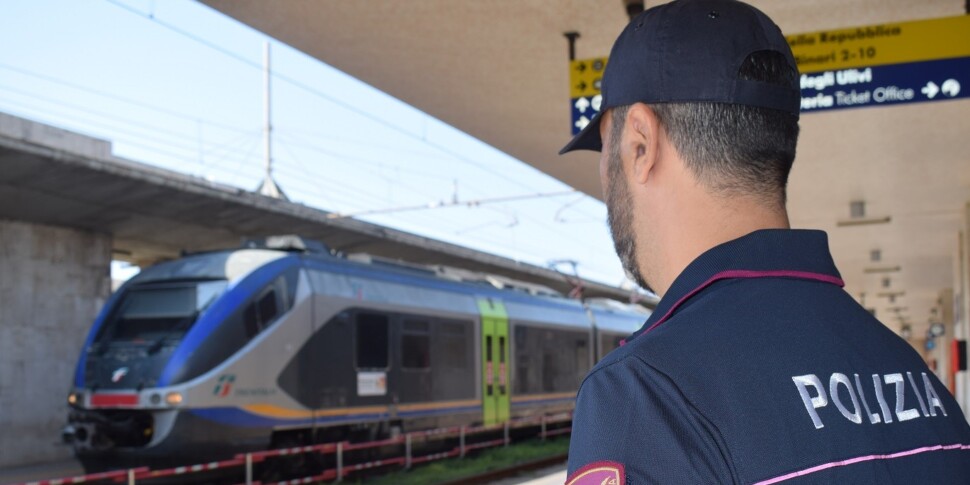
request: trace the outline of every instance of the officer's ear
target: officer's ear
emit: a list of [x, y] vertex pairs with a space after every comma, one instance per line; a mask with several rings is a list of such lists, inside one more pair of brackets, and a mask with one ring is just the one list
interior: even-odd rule
[[659, 156], [659, 145], [660, 125], [657, 116], [650, 107], [642, 103], [634, 103], [628, 110], [625, 122], [623, 135], [624, 143], [625, 158], [632, 161], [632, 178], [635, 183], [643, 184], [647, 182], [655, 172]]

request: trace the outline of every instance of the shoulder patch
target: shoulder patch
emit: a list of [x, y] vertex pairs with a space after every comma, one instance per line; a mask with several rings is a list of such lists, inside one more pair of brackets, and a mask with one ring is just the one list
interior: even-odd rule
[[567, 478], [566, 485], [625, 485], [625, 470], [623, 464], [611, 461], [598, 461], [586, 465], [579, 469]]

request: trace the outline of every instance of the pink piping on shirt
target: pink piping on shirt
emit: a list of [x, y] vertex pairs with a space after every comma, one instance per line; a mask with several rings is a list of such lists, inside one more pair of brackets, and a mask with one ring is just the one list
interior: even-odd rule
[[861, 462], [876, 460], [885, 460], [899, 458], [932, 451], [955, 450], [970, 450], [970, 445], [956, 444], [951, 445], [940, 445], [923, 447], [905, 451], [889, 454], [864, 456], [823, 464], [756, 483], [753, 485], [769, 485], [806, 475], [831, 468], [849, 465]]
[[[843, 280], [834, 276], [819, 273], [785, 270], [760, 271], [744, 270], [730, 270], [719, 272], [675, 302], [665, 315], [645, 331], [643, 333], [649, 332], [669, 319], [678, 308], [691, 297], [717, 281], [725, 279], [733, 279], [768, 278], [772, 277], [804, 279], [824, 282], [834, 284], [841, 287], [845, 285]], [[626, 344], [628, 340], [624, 339], [620, 343], [621, 346]]]

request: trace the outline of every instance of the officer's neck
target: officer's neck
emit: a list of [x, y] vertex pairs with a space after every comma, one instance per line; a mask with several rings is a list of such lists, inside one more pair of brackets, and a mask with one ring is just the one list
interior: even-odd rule
[[640, 230], [653, 232], [646, 238], [654, 243], [638, 248], [642, 270], [658, 295], [663, 296], [673, 282], [690, 263], [709, 249], [761, 229], [788, 229], [790, 225], [784, 204], [773, 204], [757, 197], [719, 194], [712, 193], [698, 184], [692, 182], [667, 193], [676, 199], [665, 205], [666, 210], [656, 215], [655, 224], [647, 222]]

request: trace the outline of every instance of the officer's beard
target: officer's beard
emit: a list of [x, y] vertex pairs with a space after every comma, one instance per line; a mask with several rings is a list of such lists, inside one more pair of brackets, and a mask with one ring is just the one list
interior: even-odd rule
[[648, 291], [654, 292], [642, 275], [636, 259], [637, 249], [635, 233], [633, 229], [633, 202], [622, 167], [622, 161], [620, 155], [620, 145], [618, 140], [611, 140], [608, 153], [608, 189], [606, 194], [606, 202], [608, 213], [608, 222], [614, 245], [615, 250], [625, 271], [630, 275], [637, 284]]

